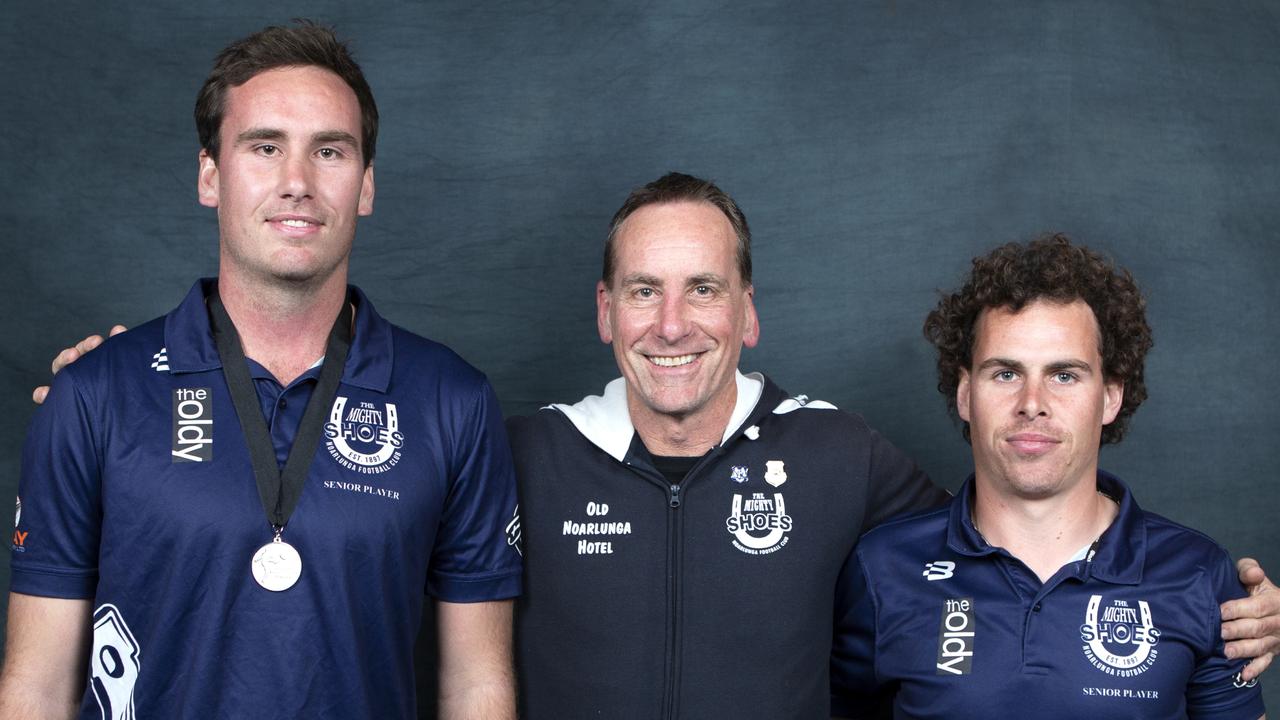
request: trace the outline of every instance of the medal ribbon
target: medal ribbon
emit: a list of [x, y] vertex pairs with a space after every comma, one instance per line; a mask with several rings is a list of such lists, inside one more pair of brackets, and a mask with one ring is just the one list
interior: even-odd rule
[[215, 288], [207, 300], [213, 332], [223, 372], [249, 452], [262, 506], [278, 538], [296, 507], [323, 428], [324, 419], [336, 393], [351, 343], [352, 304], [346, 299], [329, 335], [320, 377], [305, 409], [283, 470], [279, 469], [273, 443], [262, 412], [237, 331]]

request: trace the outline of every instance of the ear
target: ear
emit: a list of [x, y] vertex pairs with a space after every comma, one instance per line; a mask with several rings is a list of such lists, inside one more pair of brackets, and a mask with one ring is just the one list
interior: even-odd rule
[[1104, 402], [1102, 422], [1104, 426], [1113, 422], [1116, 418], [1123, 402], [1124, 383], [1120, 381], [1109, 381], [1104, 383]]
[[970, 376], [967, 368], [960, 368], [960, 376], [956, 392], [956, 406], [959, 417], [966, 422], [971, 422], [970, 415]]
[[760, 330], [758, 318], [753, 302], [754, 290], [753, 286], [748, 285], [745, 291], [746, 296], [744, 310], [745, 316], [743, 340], [743, 345], [748, 348], [755, 347], [759, 340], [760, 334]]
[[217, 208], [219, 204], [219, 191], [218, 187], [219, 171], [215, 160], [211, 157], [206, 149], [201, 149], [198, 158], [198, 198], [200, 203], [206, 207]]
[[604, 281], [600, 280], [597, 284], [597, 293], [596, 297], [598, 333], [602, 343], [611, 344], [613, 340], [610, 318], [611, 300], [610, 290]]
[[364, 171], [358, 208], [358, 216], [365, 216], [371, 215], [373, 211], [373, 203], [375, 191], [373, 167], [371, 163]]

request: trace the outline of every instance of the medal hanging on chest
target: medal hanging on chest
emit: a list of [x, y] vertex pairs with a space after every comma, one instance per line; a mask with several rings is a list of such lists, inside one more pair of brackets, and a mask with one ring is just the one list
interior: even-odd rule
[[252, 561], [252, 575], [259, 585], [268, 590], [278, 592], [292, 587], [301, 576], [302, 568], [301, 557], [295, 548], [282, 540], [278, 532], [272, 541], [259, 548], [254, 555]]
[[299, 580], [303, 567], [300, 552], [281, 537], [299, 500], [304, 482], [318, 443], [326, 413], [336, 393], [350, 347], [352, 310], [349, 300], [344, 299], [343, 306], [329, 335], [321, 374], [305, 409], [283, 470], [278, 467], [274, 446], [263, 415], [237, 332], [215, 289], [207, 300], [212, 328], [224, 375], [248, 448], [261, 503], [274, 537], [254, 553], [250, 566], [253, 578], [264, 589], [275, 592], [287, 590]]

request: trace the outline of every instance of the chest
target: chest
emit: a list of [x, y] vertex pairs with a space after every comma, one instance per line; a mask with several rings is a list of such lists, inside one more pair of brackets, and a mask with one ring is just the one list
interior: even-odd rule
[[1017, 716], [1034, 707], [1033, 715], [1154, 718], [1183, 716], [1188, 683], [1206, 649], [1210, 610], [1197, 600], [1204, 594], [1174, 583], [1146, 583], [1132, 587], [1071, 579], [1051, 589], [1034, 587], [1014, 570], [994, 563], [967, 563], [962, 560], [949, 567], [935, 563], [934, 572], [911, 573], [911, 588], [892, 581], [878, 591], [876, 672], [882, 682], [899, 681], [898, 706], [913, 717], [957, 717], [955, 708], [983, 708], [980, 715], [990, 717], [992, 703], [1010, 705], [1005, 711]]
[[[174, 377], [167, 387], [151, 387], [127, 404], [119, 404], [105, 426], [102, 484], [103, 535], [142, 539], [177, 551], [196, 550], [212, 544], [243, 549], [269, 540], [271, 531], [241, 426], [224, 384], [212, 373]], [[308, 464], [300, 499], [285, 529], [286, 539], [321, 553], [361, 552], [376, 555], [390, 549], [418, 553], [429, 549], [453, 471], [444, 452], [445, 440], [428, 416], [413, 406], [381, 394], [343, 386], [324, 414], [320, 437]], [[288, 457], [308, 395], [286, 392], [261, 403], [279, 462]], [[278, 476], [267, 480], [279, 488]]]

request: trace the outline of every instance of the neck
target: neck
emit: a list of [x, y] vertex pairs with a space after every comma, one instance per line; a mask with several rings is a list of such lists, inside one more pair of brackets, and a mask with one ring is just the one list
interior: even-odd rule
[[346, 298], [346, 273], [335, 273], [323, 283], [314, 286], [300, 287], [263, 286], [248, 281], [238, 273], [228, 272], [225, 263], [218, 284], [220, 297], [237, 330], [245, 355], [263, 365], [282, 384], [287, 385], [313, 365], [325, 353], [328, 336]]
[[737, 388], [735, 383], [726, 394], [727, 398], [709, 404], [697, 412], [684, 415], [671, 415], [655, 412], [634, 396], [629, 386], [627, 396], [628, 408], [633, 426], [651, 454], [667, 456], [701, 456], [721, 442], [736, 403]]
[[1097, 491], [1095, 482], [1083, 483], [1072, 491], [1044, 498], [1013, 497], [993, 490], [990, 484], [976, 479], [972, 521], [989, 544], [1003, 548], [1030, 568], [1044, 583], [1082, 549], [1095, 541], [1110, 525], [1118, 514], [1118, 504]]

